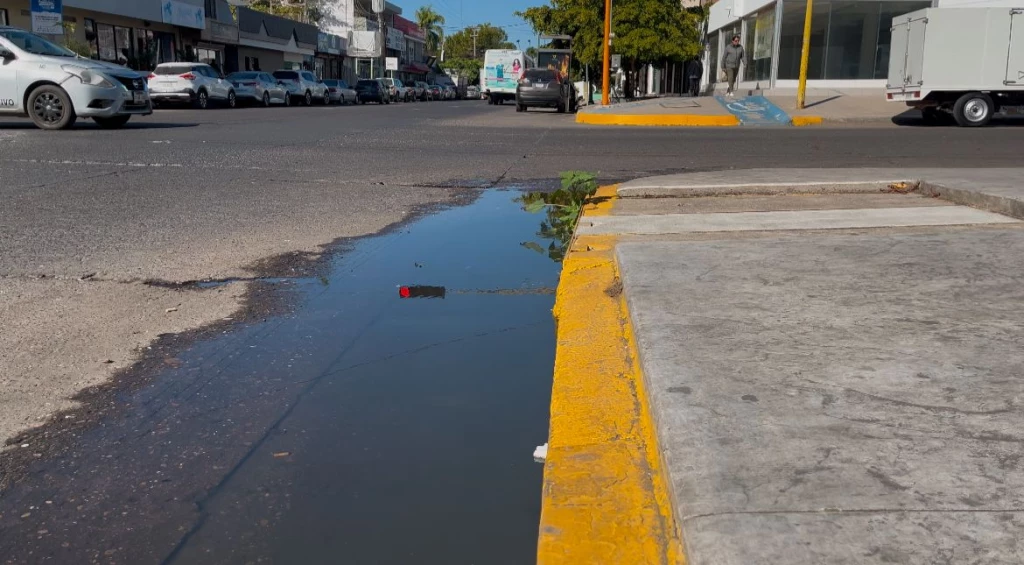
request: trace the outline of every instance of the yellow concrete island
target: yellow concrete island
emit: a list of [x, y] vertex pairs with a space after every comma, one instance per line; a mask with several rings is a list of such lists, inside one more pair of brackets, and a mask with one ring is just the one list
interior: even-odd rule
[[[672, 565], [685, 563], [671, 506], [630, 322], [614, 255], [615, 238], [606, 236], [579, 236], [566, 257], [556, 299], [557, 345], [551, 408], [549, 448], [545, 466], [538, 554], [538, 564]], [[584, 211], [584, 217], [607, 215], [614, 204], [615, 187], [602, 188]]]
[[727, 127], [740, 125], [739, 119], [732, 115], [706, 115], [668, 114], [604, 114], [579, 112], [576, 118], [576, 123], [594, 125], [643, 126], [681, 127]]

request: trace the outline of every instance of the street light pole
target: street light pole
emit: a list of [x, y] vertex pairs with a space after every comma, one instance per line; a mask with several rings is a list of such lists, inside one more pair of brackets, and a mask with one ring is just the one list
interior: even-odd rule
[[603, 75], [602, 86], [602, 105], [607, 106], [610, 104], [610, 65], [611, 35], [611, 16], [612, 0], [605, 0], [604, 29]]
[[805, 20], [803, 34], [803, 39], [797, 98], [797, 109], [804, 109], [806, 101], [806, 86], [809, 63], [810, 45], [812, 21], [813, 0], [806, 0], [806, 7]]

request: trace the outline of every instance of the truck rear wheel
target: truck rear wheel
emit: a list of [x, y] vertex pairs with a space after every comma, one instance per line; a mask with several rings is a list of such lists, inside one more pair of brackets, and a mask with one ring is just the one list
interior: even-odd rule
[[986, 125], [990, 122], [995, 110], [994, 102], [991, 97], [986, 94], [978, 92], [974, 92], [963, 95], [959, 98], [955, 104], [953, 114], [958, 125], [962, 127], [981, 127]]

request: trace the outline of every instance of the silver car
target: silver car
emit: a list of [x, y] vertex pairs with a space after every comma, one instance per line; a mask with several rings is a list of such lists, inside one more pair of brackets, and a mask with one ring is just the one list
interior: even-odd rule
[[235, 108], [237, 104], [236, 92], [232, 84], [223, 78], [220, 72], [209, 65], [201, 63], [161, 63], [149, 76], [149, 88], [154, 104], [175, 103], [190, 103], [200, 109], [208, 109], [212, 102], [222, 103], [230, 108]]
[[265, 107], [275, 104], [290, 105], [291, 99], [285, 86], [268, 73], [255, 71], [241, 71], [229, 74], [226, 78], [234, 87], [237, 98], [241, 101], [260, 104]]
[[40, 129], [54, 130], [72, 127], [78, 117], [92, 118], [101, 128], [115, 128], [124, 126], [133, 115], [148, 115], [153, 112], [144, 76], [121, 66], [83, 58], [41, 37], [21, 29], [7, 26], [0, 26], [0, 115], [28, 115]]
[[330, 104], [330, 94], [328, 89], [311, 71], [287, 70], [278, 70], [273, 73], [274, 77], [285, 85], [293, 101], [297, 101], [309, 106], [318, 101], [324, 104]]
[[329, 89], [332, 101], [342, 104], [353, 104], [357, 102], [357, 93], [343, 80], [328, 79], [323, 81]]

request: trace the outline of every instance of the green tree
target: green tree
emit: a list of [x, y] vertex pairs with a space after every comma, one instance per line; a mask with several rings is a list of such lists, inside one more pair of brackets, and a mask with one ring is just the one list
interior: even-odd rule
[[[678, 0], [615, 0], [612, 29], [616, 36], [613, 45], [613, 53], [621, 54], [627, 68], [636, 69], [639, 65], [668, 61], [681, 62], [697, 55], [701, 50], [700, 16], [684, 9]], [[537, 33], [569, 35], [573, 37], [573, 55], [578, 64], [599, 67], [603, 59], [603, 18], [604, 0], [550, 0], [548, 5], [533, 7], [516, 14], [529, 22]]]
[[270, 14], [279, 16], [297, 21], [314, 24], [320, 23], [325, 17], [329, 0], [308, 0], [302, 4], [287, 4], [278, 0], [251, 0], [247, 6], [251, 9]]
[[[515, 49], [516, 45], [508, 41], [508, 35], [502, 28], [494, 26], [489, 23], [486, 23], [466, 28], [448, 36], [445, 42], [445, 59], [475, 59], [482, 60], [486, 49]], [[475, 56], [474, 53], [474, 32], [476, 36], [475, 43]]]
[[481, 60], [466, 58], [447, 58], [441, 65], [444, 70], [449, 74], [453, 74], [466, 78], [467, 84], [478, 84], [480, 79], [479, 77], [482, 64]]
[[419, 26], [426, 34], [427, 41], [426, 46], [428, 52], [436, 54], [444, 36], [443, 26], [446, 22], [444, 16], [435, 11], [432, 5], [427, 5], [418, 9], [415, 14], [416, 19]]

